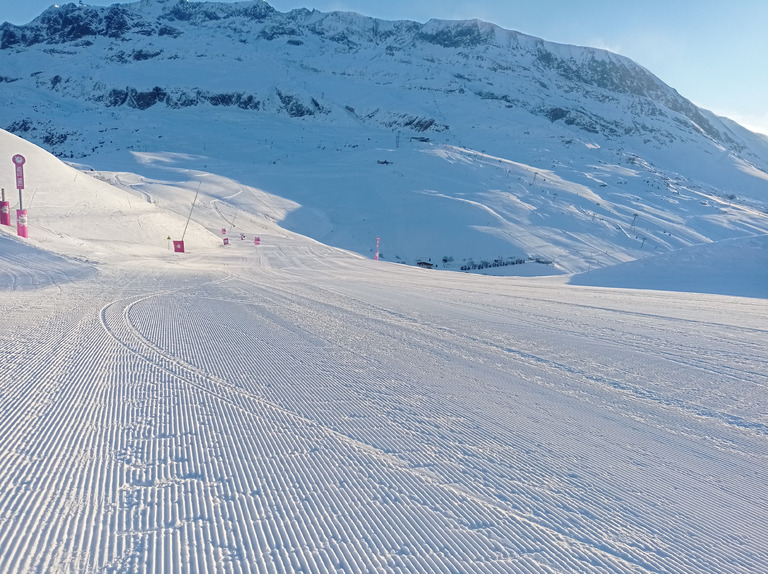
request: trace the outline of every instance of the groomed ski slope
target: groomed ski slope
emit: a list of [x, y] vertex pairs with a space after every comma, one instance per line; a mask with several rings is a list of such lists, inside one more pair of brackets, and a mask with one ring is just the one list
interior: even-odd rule
[[[10, 227], [0, 231], [0, 573], [438, 572], [760, 573], [768, 572], [768, 390], [768, 299], [725, 296], [566, 285], [567, 278], [486, 277], [379, 262], [320, 244], [278, 226], [297, 204], [209, 172], [179, 170], [171, 182], [125, 173], [90, 176], [7, 134], [0, 138], [0, 158], [21, 152], [28, 158], [30, 239], [18, 240]], [[188, 253], [171, 253], [167, 238], [180, 239], [196, 188], [201, 191], [185, 237]], [[719, 254], [741, 250], [745, 244], [721, 242]], [[759, 261], [764, 242], [758, 238], [750, 252]], [[662, 277], [663, 259], [644, 274]], [[227, 228], [231, 245], [223, 246], [221, 228]]]
[[4, 259], [0, 376], [0, 572], [438, 572], [763, 573], [768, 571], [768, 413], [767, 301], [762, 299], [567, 286], [544, 280], [479, 277], [366, 260], [299, 237], [244, 227], [247, 241], [144, 261], [100, 264], [95, 275], [87, 263], [53, 258], [20, 274]]

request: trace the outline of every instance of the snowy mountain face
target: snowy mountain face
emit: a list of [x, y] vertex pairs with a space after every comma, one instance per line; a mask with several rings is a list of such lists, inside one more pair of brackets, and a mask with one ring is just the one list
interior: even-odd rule
[[768, 232], [768, 140], [697, 107], [636, 63], [610, 52], [551, 43], [478, 21], [387, 22], [349, 13], [296, 10], [283, 14], [261, 1], [226, 4], [144, 0], [102, 8], [71, 4], [51, 8], [27, 26], [0, 26], [0, 126], [63, 157], [104, 169], [137, 171], [136, 160], [149, 173], [191, 167], [220, 173], [296, 202], [300, 206], [283, 220], [283, 226], [329, 244], [371, 255], [376, 236], [382, 236], [382, 257], [406, 263], [427, 262], [449, 269], [519, 274], [578, 272], [701, 244]]

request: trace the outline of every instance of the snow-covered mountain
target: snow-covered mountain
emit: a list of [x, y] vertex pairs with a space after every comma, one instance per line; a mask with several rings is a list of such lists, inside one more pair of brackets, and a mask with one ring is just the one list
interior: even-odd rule
[[[23, 154], [29, 238], [0, 224], [0, 572], [131, 572], [478, 573], [700, 574], [768, 572], [768, 440], [766, 328], [768, 289], [764, 141], [694, 107], [632, 63], [608, 53], [556, 46], [479, 23], [385, 23], [346, 14], [278, 13], [262, 3], [232, 5], [146, 2], [103, 9], [69, 5], [49, 11], [28, 27], [2, 27], [0, 119], [21, 136], [0, 129], [0, 184], [17, 207], [11, 156]], [[492, 277], [443, 270], [495, 273], [549, 277]], [[660, 110], [655, 117], [632, 111], [632, 104]], [[385, 261], [371, 261], [377, 235]], [[392, 263], [437, 264], [440, 272]], [[170, 241], [184, 238], [186, 252], [176, 253]], [[600, 79], [597, 61], [613, 70]]]
[[281, 221], [284, 227], [329, 244], [372, 256], [378, 236], [383, 258], [413, 264], [421, 260], [447, 269], [518, 274], [581, 272], [695, 245], [768, 232], [768, 140], [697, 107], [631, 60], [606, 51], [555, 44], [478, 21], [387, 22], [349, 13], [296, 10], [283, 14], [260, 0], [235, 4], [144, 1], [101, 8], [71, 4], [51, 8], [27, 26], [0, 26], [0, 125], [64, 158], [112, 171], [136, 171], [166, 179], [192, 168], [214, 172], [296, 203]]

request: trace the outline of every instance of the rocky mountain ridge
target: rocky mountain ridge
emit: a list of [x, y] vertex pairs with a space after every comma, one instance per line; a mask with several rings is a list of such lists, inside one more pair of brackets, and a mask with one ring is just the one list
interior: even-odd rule
[[[52, 58], [79, 57], [87, 51], [125, 69], [126, 80], [131, 80], [131, 67], [142, 61], [166, 62], [170, 65], [184, 57], [190, 35], [220, 35], [231, 40], [231, 67], [237, 73], [245, 73], [252, 62], [241, 55], [270, 49], [296, 65], [317, 66], [318, 56], [345, 59], [345, 75], [356, 75], [381, 85], [379, 66], [365, 72], [371, 56], [403, 69], [406, 89], [434, 90], [471, 95], [487, 104], [503, 108], [518, 107], [551, 120], [616, 139], [630, 135], [647, 135], [660, 143], [679, 137], [704, 136], [736, 153], [748, 150], [741, 137], [713, 119], [631, 60], [605, 51], [554, 44], [478, 21], [454, 22], [385, 22], [353, 14], [295, 10], [284, 15], [260, 0], [235, 4], [146, 1], [101, 7], [72, 4], [50, 8], [26, 27], [6, 23], [0, 26], [0, 48], [6, 56], [35, 46]], [[160, 103], [172, 108], [205, 104], [260, 110], [271, 100], [294, 118], [353, 107], [356, 102], [321, 102], [316, 96], [300, 97], [290, 87], [282, 89], [216, 92], [191, 86], [190, 77], [175, 85], [154, 85], [138, 76], [128, 86], [101, 81], [93, 73], [77, 77], [49, 73], [49, 77], [35, 78], [35, 88], [43, 87], [74, 98], [78, 90], [88, 92], [88, 99], [107, 107], [127, 106], [142, 110]], [[408, 117], [400, 126], [422, 132], [450, 125], [443, 119]], [[601, 105], [618, 106], [633, 117], [630, 121], [618, 121], [590, 108]], [[431, 69], [441, 65], [454, 69], [452, 74], [442, 74], [448, 82], [433, 82]], [[659, 129], [641, 118], [664, 118], [679, 130]], [[548, 105], [552, 95], [571, 95], [561, 105]], [[30, 81], [19, 74], [3, 76], [3, 82]], [[25, 124], [9, 125], [13, 132]]]

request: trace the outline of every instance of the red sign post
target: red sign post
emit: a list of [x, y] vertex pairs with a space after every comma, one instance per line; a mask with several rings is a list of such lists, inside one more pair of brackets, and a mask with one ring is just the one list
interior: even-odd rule
[[23, 166], [26, 160], [23, 155], [17, 154], [13, 156], [12, 161], [15, 167], [16, 186], [19, 192], [19, 207], [17, 210], [17, 234], [22, 237], [28, 238], [27, 210], [23, 209], [22, 195], [22, 191], [24, 188], [24, 175]]
[[5, 194], [5, 190], [6, 189], [2, 188], [2, 199], [0, 202], [0, 225], [4, 225], [11, 226], [10, 217], [10, 202], [6, 201]]

